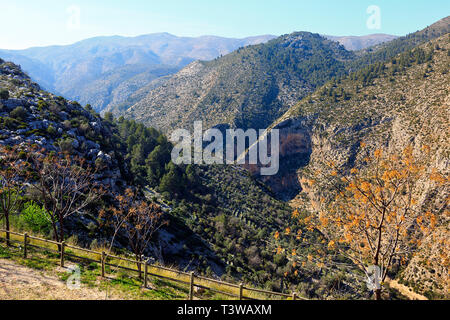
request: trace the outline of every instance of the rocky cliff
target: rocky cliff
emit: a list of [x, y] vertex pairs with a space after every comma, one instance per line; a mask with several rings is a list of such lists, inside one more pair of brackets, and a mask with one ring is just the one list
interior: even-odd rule
[[[278, 184], [280, 196], [288, 197], [292, 195], [292, 190], [300, 191], [290, 203], [295, 207], [308, 208], [326, 190], [319, 190], [308, 183], [314, 171], [323, 170], [322, 164], [327, 161], [333, 161], [344, 169], [352, 168], [355, 163], [361, 160], [362, 154], [360, 147], [361, 141], [374, 150], [381, 147], [391, 154], [399, 154], [407, 145], [412, 144], [416, 155], [421, 154], [423, 146], [430, 146], [431, 154], [426, 166], [429, 173], [435, 168], [448, 179], [450, 168], [449, 104], [450, 100], [450, 38], [448, 34], [395, 57], [388, 62], [373, 66], [358, 74], [353, 74], [339, 81], [329, 83], [299, 103], [276, 122], [272, 127], [280, 129], [283, 137], [281, 145], [289, 144], [287, 160], [281, 162], [284, 171], [270, 183]], [[417, 182], [420, 191], [418, 195], [421, 203], [432, 202], [438, 210], [440, 222], [432, 240], [424, 238], [424, 243], [402, 274], [401, 278], [421, 292], [438, 292], [444, 295], [448, 293], [448, 273], [449, 269], [448, 252], [449, 217], [447, 203], [450, 190], [448, 182], [436, 187], [425, 179]], [[291, 179], [295, 171], [297, 179]], [[278, 181], [286, 181], [281, 186]]]

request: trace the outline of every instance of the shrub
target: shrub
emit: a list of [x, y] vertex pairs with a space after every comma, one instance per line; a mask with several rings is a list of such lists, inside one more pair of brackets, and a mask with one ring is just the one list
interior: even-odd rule
[[0, 89], [0, 99], [5, 99], [3, 100], [9, 99], [9, 91], [6, 89]]
[[44, 208], [39, 206], [34, 201], [30, 201], [25, 204], [22, 213], [19, 218], [19, 222], [21, 222], [21, 224], [34, 232], [46, 234], [50, 234], [52, 223], [51, 225], [50, 216]]
[[69, 154], [73, 152], [73, 144], [74, 140], [70, 138], [65, 138], [67, 139], [61, 139], [58, 144], [62, 152], [66, 153], [70, 153]]
[[0, 128], [7, 128], [13, 130], [17, 129], [17, 128], [20, 124], [20, 122], [12, 118], [8, 117], [0, 117]]
[[48, 134], [52, 137], [56, 136], [57, 132], [57, 131], [53, 126], [49, 126], [46, 131], [47, 131]]
[[38, 103], [38, 110], [41, 111], [42, 111], [48, 107], [48, 105], [45, 101], [41, 100], [39, 100]]
[[17, 107], [13, 110], [10, 112], [10, 116], [13, 118], [21, 120], [25, 120], [27, 116], [27, 112], [25, 108], [21, 106]]

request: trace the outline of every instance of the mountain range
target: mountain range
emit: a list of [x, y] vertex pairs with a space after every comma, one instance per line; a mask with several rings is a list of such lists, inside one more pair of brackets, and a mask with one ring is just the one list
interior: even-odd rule
[[424, 30], [356, 52], [347, 50], [340, 44], [317, 34], [301, 32], [283, 36], [262, 44], [245, 47], [209, 62], [196, 61], [172, 76], [151, 83], [130, 96], [124, 103], [105, 109], [119, 115], [136, 119], [148, 125], [156, 127], [165, 132], [169, 132], [178, 127], [184, 127], [196, 120], [203, 120], [208, 127], [220, 125], [242, 128], [265, 128], [300, 99], [313, 91], [319, 86], [330, 80], [366, 67], [370, 64], [385, 60], [401, 52], [447, 32], [449, 21], [437, 23]]
[[[131, 117], [166, 132], [179, 127], [186, 128], [196, 120], [202, 120], [209, 127], [221, 124], [227, 124], [233, 127], [244, 128], [265, 128], [300, 99], [330, 78], [345, 74], [345, 62], [353, 59], [355, 55], [336, 42], [327, 39], [317, 34], [300, 32], [279, 37], [264, 44], [249, 46], [237, 50], [230, 54], [208, 62], [197, 61], [189, 65], [156, 88], [149, 90], [145, 88], [130, 96], [127, 102], [132, 105], [122, 113], [127, 117]], [[122, 114], [119, 106], [115, 113]], [[139, 99], [143, 90], [147, 94]]]
[[[196, 60], [209, 61], [245, 46], [264, 43], [277, 37], [272, 35], [264, 35], [238, 39], [213, 36], [191, 37], [178, 37], [165, 32], [134, 37], [123, 37], [119, 36], [91, 38], [71, 45], [61, 46], [37, 47], [24, 50], [0, 50], [0, 54], [4, 59], [16, 62], [36, 81], [48, 90], [78, 101], [83, 104], [91, 104], [97, 112], [113, 105], [117, 106], [126, 101], [129, 96], [153, 81], [175, 73], [190, 63]], [[370, 45], [392, 40], [393, 36], [385, 35], [373, 35], [361, 37], [331, 37], [336, 41], [340, 41], [351, 50], [364, 48]]]

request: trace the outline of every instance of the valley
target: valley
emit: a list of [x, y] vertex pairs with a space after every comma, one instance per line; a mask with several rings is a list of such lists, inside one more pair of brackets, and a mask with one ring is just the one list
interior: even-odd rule
[[[161, 33], [135, 37], [108, 37], [92, 38], [72, 45], [0, 51], [0, 219], [4, 219], [5, 227], [20, 232], [29, 232], [58, 242], [65, 240], [88, 249], [100, 248], [140, 261], [147, 259], [197, 275], [289, 294], [296, 293], [308, 299], [371, 299], [375, 291], [368, 287], [366, 270], [360, 266], [373, 264], [368, 248], [374, 246], [370, 240], [358, 244], [367, 255], [360, 260], [351, 258], [347, 231], [361, 223], [361, 233], [372, 228], [382, 234], [398, 231], [396, 240], [383, 242], [384, 248], [393, 249], [385, 273], [391, 284], [375, 293], [377, 298], [396, 299], [406, 296], [417, 298], [449, 299], [449, 198], [450, 16], [424, 29], [401, 37], [378, 34], [362, 37], [335, 37], [306, 32], [296, 32], [277, 37], [268, 35], [238, 39], [207, 36], [193, 38]], [[217, 164], [174, 164], [171, 153], [174, 146], [169, 137], [175, 129], [192, 129], [193, 121], [202, 121], [204, 128], [279, 130], [280, 169], [275, 176], [260, 176], [258, 166]], [[356, 179], [375, 179], [379, 185], [374, 191], [362, 183], [351, 204], [357, 203], [369, 191], [375, 195], [364, 201], [363, 213], [346, 212], [354, 221], [343, 227], [346, 240], [334, 241], [312, 221], [318, 220], [330, 228], [322, 208], [331, 208], [329, 214], [345, 210], [344, 206], [330, 207], [354, 185], [345, 177], [360, 174]], [[388, 223], [401, 220], [400, 209], [393, 209], [388, 219], [384, 212], [377, 223], [362, 223], [370, 211], [370, 202], [380, 201], [387, 207], [398, 197], [409, 193], [405, 211], [424, 214], [412, 217], [402, 235], [407, 241], [398, 248], [400, 227], [391, 229]], [[381, 155], [380, 171], [399, 160], [407, 163], [403, 171], [393, 169], [380, 179], [368, 164]], [[420, 174], [394, 189], [388, 182], [405, 178], [411, 172]], [[49, 277], [47, 283], [57, 291], [50, 299], [59, 298], [59, 280]], [[101, 294], [94, 290], [87, 290], [84, 297], [98, 298]], [[336, 220], [332, 225], [337, 235], [341, 220]], [[317, 178], [333, 168], [329, 177]], [[384, 202], [385, 192], [394, 198]], [[412, 159], [422, 159], [417, 167]], [[119, 291], [116, 298], [124, 297]]]

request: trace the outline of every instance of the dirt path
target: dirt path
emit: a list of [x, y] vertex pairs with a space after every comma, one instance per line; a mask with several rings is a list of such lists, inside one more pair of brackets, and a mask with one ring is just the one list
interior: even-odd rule
[[413, 300], [428, 300], [428, 298], [413, 291], [408, 287], [402, 284], [401, 284], [396, 280], [394, 280], [388, 279], [388, 283], [391, 288], [395, 289], [408, 298], [408, 299]]
[[0, 300], [104, 300], [106, 296], [105, 293], [97, 289], [88, 288], [81, 286], [81, 289], [70, 289], [65, 282], [61, 281], [57, 276], [46, 273], [42, 271], [32, 269], [18, 264], [11, 260], [4, 259], [0, 259]]

